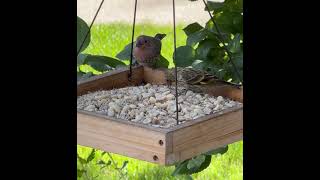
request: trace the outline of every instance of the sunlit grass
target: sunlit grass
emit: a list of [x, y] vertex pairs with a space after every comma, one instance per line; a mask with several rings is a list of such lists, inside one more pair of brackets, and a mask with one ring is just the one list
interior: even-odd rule
[[[243, 150], [243, 142], [242, 141], [229, 145], [229, 149], [227, 153], [223, 155], [212, 156], [212, 162], [209, 167], [205, 170], [199, 173], [192, 175], [193, 178], [199, 180], [212, 180], [210, 179], [219, 180], [239, 180], [243, 179], [243, 156], [242, 158]], [[112, 154], [113, 158], [117, 162], [119, 167], [121, 167], [122, 163], [127, 160], [129, 162], [125, 170], [128, 172], [128, 179], [136, 180], [163, 179], [167, 180], [182, 179], [186, 179], [185, 176], [172, 177], [171, 174], [175, 167], [166, 167], [150, 163], [119, 155]], [[105, 179], [109, 179], [114, 180], [120, 179], [118, 171], [114, 170], [112, 167], [104, 169], [104, 172], [99, 170], [99, 167], [95, 164], [101, 156], [99, 152], [95, 160], [88, 165], [89, 172], [92, 176], [99, 175], [97, 179], [101, 180]], [[78, 146], [78, 153], [82, 156], [86, 158], [91, 149], [89, 148]], [[105, 155], [103, 158], [106, 162], [110, 159]]]

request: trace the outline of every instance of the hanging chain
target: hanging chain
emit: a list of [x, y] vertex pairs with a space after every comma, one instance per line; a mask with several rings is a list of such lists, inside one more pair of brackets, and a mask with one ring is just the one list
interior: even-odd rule
[[84, 40], [83, 40], [81, 45], [79, 49], [78, 48], [77, 57], [78, 57], [85, 42], [91, 30], [92, 26], [93, 25], [98, 14], [104, 2], [104, 0], [102, 0], [99, 6], [93, 19], [89, 27], [89, 29], [86, 34]]
[[136, 17], [137, 1], [138, 0], [135, 0], [134, 16], [133, 22], [132, 33], [131, 46], [131, 50], [130, 63], [129, 67], [130, 69], [128, 77], [128, 80], [131, 81], [132, 73], [132, 67], [133, 55], [134, 39], [135, 27]]
[[204, 3], [211, 19], [218, 33], [220, 41], [222, 42], [224, 48], [228, 55], [229, 59], [229, 60], [231, 63], [241, 83], [242, 83], [242, 78], [238, 70], [233, 61], [231, 54], [232, 54], [227, 47], [225, 43], [224, 37], [223, 37], [221, 32], [211, 13], [210, 12], [209, 8], [206, 2], [204, 1], [206, 0], [203, 0]]
[[175, 13], [175, 0], [173, 0], [173, 22], [174, 38], [174, 56], [175, 72], [175, 87], [176, 109], [176, 118], [177, 124], [179, 124], [178, 113], [178, 82], [177, 73], [176, 56], [176, 30]]

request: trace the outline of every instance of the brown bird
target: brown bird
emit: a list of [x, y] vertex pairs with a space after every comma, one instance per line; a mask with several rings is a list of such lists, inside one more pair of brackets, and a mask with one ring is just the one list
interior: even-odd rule
[[138, 37], [134, 47], [133, 54], [134, 57], [138, 63], [144, 66], [155, 68], [157, 62], [160, 58], [161, 50], [161, 40], [167, 35], [163, 34], [156, 34], [155, 37], [147, 36], [146, 35], [142, 35]]
[[[203, 85], [210, 84], [226, 84], [238, 87], [240, 87], [240, 85], [225, 81], [220, 79], [216, 76], [209, 73], [205, 71], [188, 68], [177, 67], [177, 74], [178, 86], [183, 86], [186, 90], [190, 90], [195, 92], [202, 93], [203, 91]], [[167, 83], [170, 87], [175, 81], [175, 70], [173, 67], [172, 69], [168, 69], [165, 71], [167, 82]]]

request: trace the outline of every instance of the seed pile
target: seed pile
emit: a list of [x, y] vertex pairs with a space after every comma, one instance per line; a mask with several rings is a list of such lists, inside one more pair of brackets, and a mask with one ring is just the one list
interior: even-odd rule
[[[104, 91], [98, 91], [79, 96], [77, 100], [77, 108], [82, 110], [94, 112], [112, 117], [150, 125], [155, 127], [168, 128], [176, 125], [176, 109], [174, 88], [171, 89], [163, 85], [155, 85], [148, 84], [141, 86], [129, 87]], [[206, 115], [212, 114], [231, 107], [237, 106], [241, 103], [224, 98], [220, 96], [216, 97], [213, 97], [206, 94], [204, 95], [198, 94], [191, 91], [183, 91], [183, 88], [178, 89], [180, 93], [178, 98], [179, 104], [178, 108], [179, 116], [179, 121], [182, 123], [193, 120]]]

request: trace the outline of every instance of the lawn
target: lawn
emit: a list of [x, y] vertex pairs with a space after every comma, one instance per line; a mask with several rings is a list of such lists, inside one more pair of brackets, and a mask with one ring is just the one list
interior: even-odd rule
[[[91, 43], [85, 52], [92, 54], [103, 55], [114, 57], [126, 45], [131, 42], [131, 36], [132, 30], [131, 25], [118, 23], [119, 24], [96, 25], [92, 27]], [[243, 141], [229, 145], [229, 150], [226, 154], [222, 155], [213, 156], [211, 165], [205, 170], [197, 174], [192, 175], [193, 179], [206, 180], [212, 179], [217, 180], [238, 180], [243, 179]], [[113, 157], [120, 167], [125, 160], [129, 161], [125, 169], [127, 172], [127, 179], [138, 180], [145, 180], [154, 179], [158, 180], [183, 179], [188, 179], [184, 176], [176, 177], [172, 177], [171, 174], [175, 167], [166, 167], [118, 155], [112, 154]], [[136, 37], [142, 34], [154, 36], [157, 33], [164, 33], [168, 35], [162, 40], [162, 55], [170, 61], [170, 65], [172, 68], [173, 40], [173, 27], [168, 25], [140, 24], [136, 26], [135, 35]], [[86, 167], [90, 176], [100, 175], [95, 179], [120, 179], [119, 172], [110, 167], [104, 168], [101, 172], [96, 164], [101, 156], [98, 152], [95, 159]], [[185, 25], [177, 25], [177, 47], [185, 44], [186, 36], [182, 30]], [[78, 146], [78, 152], [80, 156], [85, 157], [90, 152], [90, 148]], [[108, 156], [106, 155], [102, 158], [107, 161], [109, 160]], [[93, 70], [87, 67], [82, 67], [88, 71]]]

